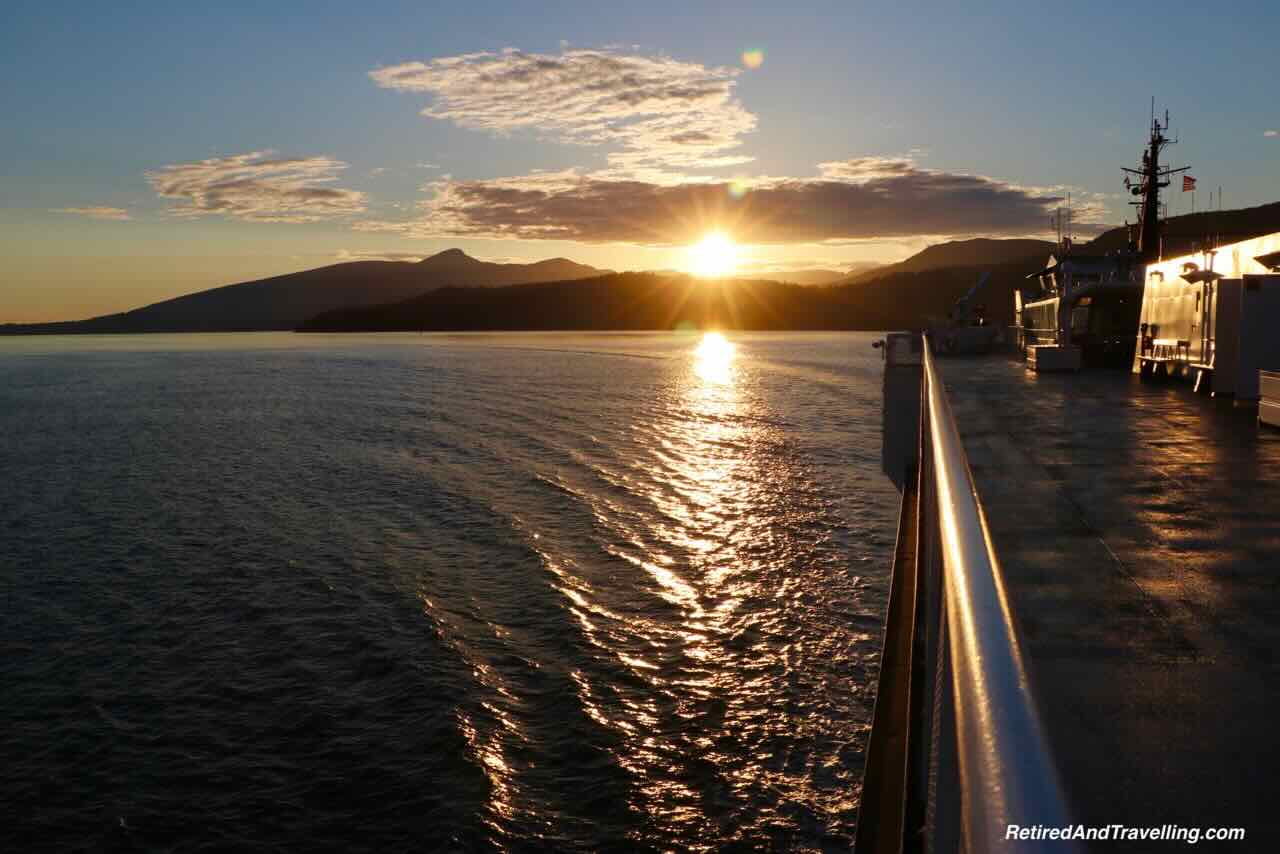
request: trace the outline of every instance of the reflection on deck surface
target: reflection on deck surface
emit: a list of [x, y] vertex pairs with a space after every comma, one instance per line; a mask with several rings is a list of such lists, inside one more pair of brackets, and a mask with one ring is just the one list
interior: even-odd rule
[[1049, 738], [1078, 820], [1088, 824], [1244, 826], [1249, 850], [1280, 850], [1280, 819], [1270, 782], [1280, 764], [1280, 740], [1275, 716], [1280, 694], [1280, 432], [1256, 427], [1255, 412], [1194, 395], [1186, 385], [1144, 385], [1128, 374], [1037, 375], [1004, 358], [950, 360], [940, 365], [1021, 627]]

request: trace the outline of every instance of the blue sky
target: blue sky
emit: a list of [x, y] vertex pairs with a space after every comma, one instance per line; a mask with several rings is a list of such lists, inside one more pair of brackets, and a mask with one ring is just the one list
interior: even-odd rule
[[[1070, 189], [1095, 221], [1113, 223], [1124, 217], [1119, 167], [1135, 161], [1143, 141], [1150, 95], [1170, 111], [1181, 141], [1171, 154], [1200, 180], [1199, 204], [1220, 184], [1230, 207], [1280, 200], [1280, 124], [1268, 95], [1278, 78], [1273, 40], [1280, 18], [1276, 4], [1164, 4], [1143, 9], [1101, 4], [745, 4], [430, 4], [426, 3], [188, 4], [70, 4], [18, 2], [0, 10], [0, 108], [7, 119], [0, 139], [1, 321], [86, 316], [243, 278], [311, 266], [368, 253], [420, 255], [457, 245], [480, 257], [530, 259], [560, 255], [617, 268], [679, 265], [681, 235], [646, 227], [632, 241], [556, 219], [614, 179], [642, 181], [668, 206], [690, 203], [672, 182], [773, 181], [751, 186], [760, 210], [812, 211], [812, 222], [783, 230], [751, 229], [751, 262], [762, 267], [895, 259], [938, 237], [980, 233], [1027, 233], [1038, 221], [1037, 200]], [[646, 142], [585, 142], [585, 124], [477, 128], [472, 80], [449, 84], [461, 119], [420, 116], [445, 90], [381, 86], [369, 75], [378, 69], [484, 52], [499, 64], [506, 48], [553, 59], [578, 49], [644, 60], [667, 58], [673, 71], [725, 89], [721, 108], [755, 123], [714, 154], [751, 159], [731, 166], [661, 162], [662, 175], [610, 169], [609, 154]], [[270, 150], [263, 158], [325, 158], [342, 165], [327, 172], [315, 161], [280, 179], [351, 192], [337, 206], [279, 218], [162, 195], [148, 174], [170, 167]], [[864, 221], [820, 208], [822, 180], [939, 191], [945, 176], [984, 176], [998, 183], [978, 189], [1019, 208], [988, 218], [960, 206], [913, 229], [900, 213], [868, 211]], [[504, 221], [493, 181], [569, 171], [577, 176], [552, 188], [525, 181], [519, 188], [558, 198], [537, 208], [537, 219], [565, 229], [533, 237], [529, 221]], [[462, 196], [448, 225], [422, 185], [447, 175]], [[741, 53], [756, 47], [765, 53], [759, 69], [743, 68]]]

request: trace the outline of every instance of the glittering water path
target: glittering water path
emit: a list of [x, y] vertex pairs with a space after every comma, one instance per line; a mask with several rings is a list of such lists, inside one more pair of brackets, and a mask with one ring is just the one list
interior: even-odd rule
[[50, 848], [250, 846], [507, 850], [712, 850], [739, 845], [810, 850], [848, 846], [854, 822], [896, 512], [895, 492], [879, 472], [880, 365], [868, 334], [327, 336], [269, 335], [0, 339], [0, 605], [4, 609], [0, 704], [0, 795], [10, 815], [0, 840], [39, 839]]

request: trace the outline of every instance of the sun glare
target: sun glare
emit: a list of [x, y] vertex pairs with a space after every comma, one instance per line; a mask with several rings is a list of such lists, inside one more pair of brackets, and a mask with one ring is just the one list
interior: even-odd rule
[[689, 269], [696, 275], [709, 278], [723, 277], [734, 273], [738, 264], [739, 248], [727, 235], [718, 230], [705, 235], [702, 240], [689, 248]]
[[694, 352], [695, 358], [695, 371], [704, 380], [720, 384], [727, 383], [731, 378], [731, 367], [736, 347], [719, 332], [707, 332]]

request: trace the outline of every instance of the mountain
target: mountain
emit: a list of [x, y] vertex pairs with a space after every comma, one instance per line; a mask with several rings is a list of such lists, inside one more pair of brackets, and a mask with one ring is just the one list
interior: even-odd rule
[[702, 280], [672, 272], [597, 276], [570, 287], [561, 282], [493, 289], [447, 288], [394, 304], [341, 309], [316, 316], [301, 327], [302, 331], [596, 329], [670, 329], [683, 324], [734, 329], [869, 329], [920, 328], [930, 316], [943, 316], [984, 272], [992, 275], [980, 299], [992, 323], [1011, 323], [1013, 292], [1026, 283], [1026, 275], [1040, 269], [1056, 244], [1038, 239], [977, 239], [937, 243], [901, 262], [854, 274], [836, 284], [802, 285], [771, 280], [794, 278], [795, 274], [767, 273], [768, 279]]
[[994, 266], [1020, 263], [1034, 257], [1038, 263], [1055, 248], [1054, 242], [1034, 239], [1001, 239], [975, 238], [931, 245], [920, 252], [900, 262], [853, 274], [849, 282], [865, 281], [896, 273], [918, 273], [960, 267]]
[[[1056, 246], [1052, 242], [1033, 240], [976, 240], [947, 242], [932, 246], [906, 260], [851, 279], [850, 287], [863, 295], [850, 299], [862, 305], [865, 318], [878, 317], [884, 328], [909, 328], [921, 326], [927, 316], [943, 316], [984, 271], [992, 275], [978, 301], [985, 305], [989, 321], [1003, 325], [1013, 321], [1013, 293], [1027, 284], [1025, 276], [1040, 269]], [[1280, 202], [1249, 208], [1171, 217], [1162, 224], [1164, 257], [1172, 257], [1192, 251], [1198, 246], [1234, 242], [1280, 230]], [[1125, 249], [1129, 240], [1126, 227], [1108, 230], [1087, 243], [1076, 244], [1082, 253], [1099, 254]], [[885, 299], [889, 296], [899, 301], [897, 306]]]
[[[941, 313], [973, 283], [967, 272], [947, 271], [890, 274], [879, 286], [848, 284], [833, 286], [806, 286], [759, 279], [705, 280], [682, 274], [642, 273], [612, 274], [579, 281], [517, 285], [501, 288], [443, 288], [399, 303], [338, 310], [321, 314], [301, 326], [301, 332], [564, 330], [661, 330], [687, 327], [735, 330], [872, 330], [919, 327], [927, 313]], [[1021, 278], [1020, 271], [1008, 274], [1011, 280]]]
[[124, 312], [81, 321], [0, 325], [0, 334], [255, 331], [295, 329], [308, 318], [333, 309], [399, 301], [445, 286], [498, 287], [517, 283], [577, 280], [610, 272], [558, 258], [527, 264], [502, 264], [480, 261], [455, 248], [416, 262], [378, 261], [355, 261], [211, 289]]
[[313, 317], [300, 331], [670, 329], [685, 324], [733, 329], [853, 329], [872, 330], [921, 327], [929, 315], [943, 315], [984, 271], [993, 274], [982, 299], [993, 322], [1009, 322], [1013, 293], [1027, 274], [1039, 268], [1055, 245], [1047, 241], [976, 239], [937, 244], [901, 262], [845, 277], [836, 284], [805, 285], [776, 281], [796, 274], [772, 273], [749, 279], [704, 280], [671, 271], [599, 276], [575, 284], [550, 283], [493, 289], [446, 288], [392, 304], [340, 309]]
[[705, 280], [679, 273], [625, 273], [601, 276], [581, 281], [529, 284], [490, 289], [447, 287], [395, 304], [339, 310], [322, 314], [303, 325], [300, 331], [491, 330], [639, 330], [670, 329], [685, 325], [738, 329], [832, 328], [812, 326], [830, 319], [828, 289], [744, 279]]
[[[1162, 224], [1162, 254], [1166, 257], [1174, 257], [1194, 251], [1200, 246], [1236, 242], [1275, 232], [1280, 231], [1280, 201], [1255, 207], [1182, 215], [1167, 219]], [[1125, 248], [1128, 242], [1127, 229], [1122, 226], [1105, 232], [1084, 245], [1082, 250], [1098, 254]]]
[[866, 261], [859, 261], [849, 264], [845, 275], [849, 277], [861, 275], [883, 268], [884, 264], [882, 262]]
[[836, 270], [818, 269], [779, 271], [759, 274], [769, 279], [784, 283], [804, 285], [823, 285], [836, 283], [848, 277], [849, 273]]
[[[559, 258], [527, 265], [486, 263], [451, 249], [417, 263], [373, 261], [353, 262], [210, 290], [120, 314], [78, 322], [0, 326], [0, 333], [207, 331], [287, 329], [321, 330], [514, 329], [669, 329], [683, 322], [746, 329], [884, 329], [920, 327], [930, 315], [944, 315], [984, 271], [992, 276], [980, 299], [992, 323], [1010, 323], [1014, 290], [1024, 285], [1026, 275], [1039, 269], [1055, 247], [1049, 241], [976, 239], [936, 244], [899, 263], [854, 273], [836, 284], [788, 284], [761, 278], [705, 281], [674, 272], [614, 274]], [[1180, 216], [1165, 222], [1165, 255], [1180, 254], [1215, 235], [1224, 243], [1280, 230], [1280, 202], [1253, 208]], [[1107, 231], [1080, 247], [1094, 253], [1122, 248], [1128, 240], [1123, 228]], [[819, 281], [833, 270], [769, 274], [769, 278]]]
[[846, 270], [816, 269], [809, 269], [758, 273], [761, 277], [781, 282], [805, 285], [823, 285], [834, 284], [882, 267], [881, 263], [860, 261], [851, 263]]
[[[998, 239], [976, 238], [932, 245], [903, 261], [851, 275], [850, 282], [864, 282], [898, 273], [916, 273], [963, 268], [991, 268], [1009, 265], [1018, 266], [1032, 260], [1035, 267], [1057, 248], [1052, 241], [1029, 239]], [[1234, 242], [1280, 230], [1280, 201], [1256, 207], [1176, 216], [1162, 222], [1163, 256], [1171, 257], [1191, 252], [1199, 245]], [[1123, 226], [1107, 230], [1088, 242], [1076, 244], [1080, 251], [1097, 254], [1124, 249], [1128, 244], [1128, 229]]]

